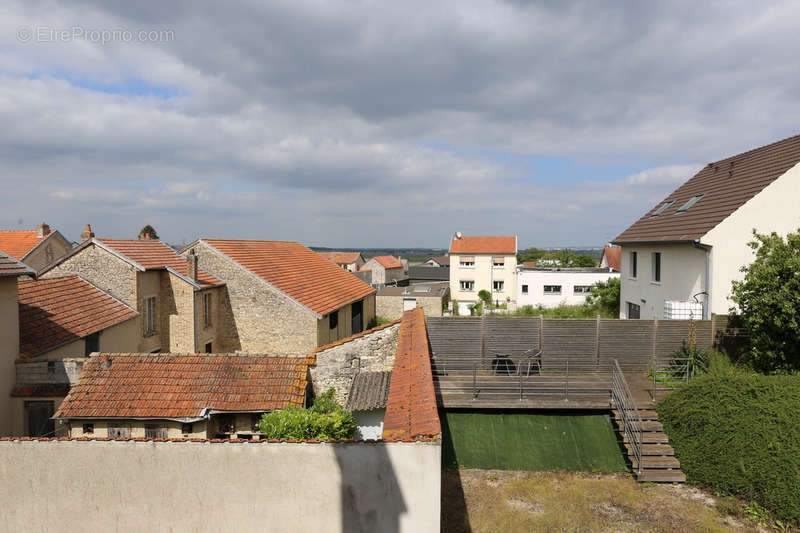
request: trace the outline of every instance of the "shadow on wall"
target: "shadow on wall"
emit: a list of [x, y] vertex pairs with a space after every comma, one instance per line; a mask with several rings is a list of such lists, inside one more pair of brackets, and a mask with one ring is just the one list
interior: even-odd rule
[[[407, 505], [403, 497], [386, 443], [367, 444], [363, 443], [345, 443], [333, 446], [341, 476], [341, 531], [347, 533], [370, 533], [374, 532], [395, 533], [400, 532], [400, 517], [407, 512]], [[366, 446], [375, 446], [378, 450], [369, 450], [378, 453], [358, 453]]]

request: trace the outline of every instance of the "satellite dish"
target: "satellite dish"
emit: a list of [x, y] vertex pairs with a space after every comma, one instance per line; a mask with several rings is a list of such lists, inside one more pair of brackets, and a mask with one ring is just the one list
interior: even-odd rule
[[462, 233], [459, 231], [458, 230], [455, 234], [456, 239], [461, 239], [462, 237]]

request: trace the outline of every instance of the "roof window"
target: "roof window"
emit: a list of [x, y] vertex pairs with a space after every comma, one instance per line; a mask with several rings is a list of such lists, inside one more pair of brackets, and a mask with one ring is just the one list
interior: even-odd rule
[[695, 195], [684, 204], [677, 210], [678, 213], [686, 211], [698, 202], [704, 197], [705, 193], [701, 194]]
[[662, 213], [668, 208], [672, 205], [674, 204], [674, 200], [671, 200], [664, 203], [659, 207], [655, 210], [651, 216], [653, 217], [657, 216]]

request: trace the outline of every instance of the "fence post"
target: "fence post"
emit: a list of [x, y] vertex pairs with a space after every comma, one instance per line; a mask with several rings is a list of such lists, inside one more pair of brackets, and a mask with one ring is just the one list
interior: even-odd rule
[[539, 351], [542, 351], [543, 347], [543, 324], [544, 316], [540, 314], [539, 319], [539, 348], [538, 346]]
[[715, 348], [714, 344], [716, 339], [716, 314], [712, 313], [710, 320], [710, 347]]
[[473, 399], [476, 399], [477, 397], [476, 377], [477, 371], [477, 364], [473, 364]]
[[595, 336], [595, 347], [596, 365], [600, 365], [600, 335], [601, 319], [601, 315], [597, 313], [595, 329], [596, 327]]
[[481, 316], [481, 363], [485, 365], [486, 349], [486, 339], [485, 316]]
[[566, 362], [566, 372], [565, 391], [565, 401], [568, 401], [569, 378], [569, 361], [568, 359], [564, 362]]
[[652, 349], [651, 364], [655, 364], [657, 357], [657, 341], [659, 329], [659, 321], [658, 317], [654, 317], [653, 322], [652, 345]]
[[522, 400], [523, 399], [522, 376], [521, 372], [519, 372], [519, 386], [520, 400]]

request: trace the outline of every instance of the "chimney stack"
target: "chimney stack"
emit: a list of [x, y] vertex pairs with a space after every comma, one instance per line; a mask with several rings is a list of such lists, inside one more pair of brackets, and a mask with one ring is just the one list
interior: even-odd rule
[[86, 224], [84, 231], [81, 234], [81, 240], [82, 242], [86, 241], [95, 237], [95, 235], [92, 230], [90, 224]]
[[49, 235], [50, 233], [50, 228], [48, 224], [43, 222], [43, 223], [37, 226], [37, 235], [39, 238], [43, 238]]
[[187, 263], [187, 275], [192, 281], [197, 281], [198, 277], [198, 257], [195, 253], [195, 250], [191, 249], [186, 257]]

